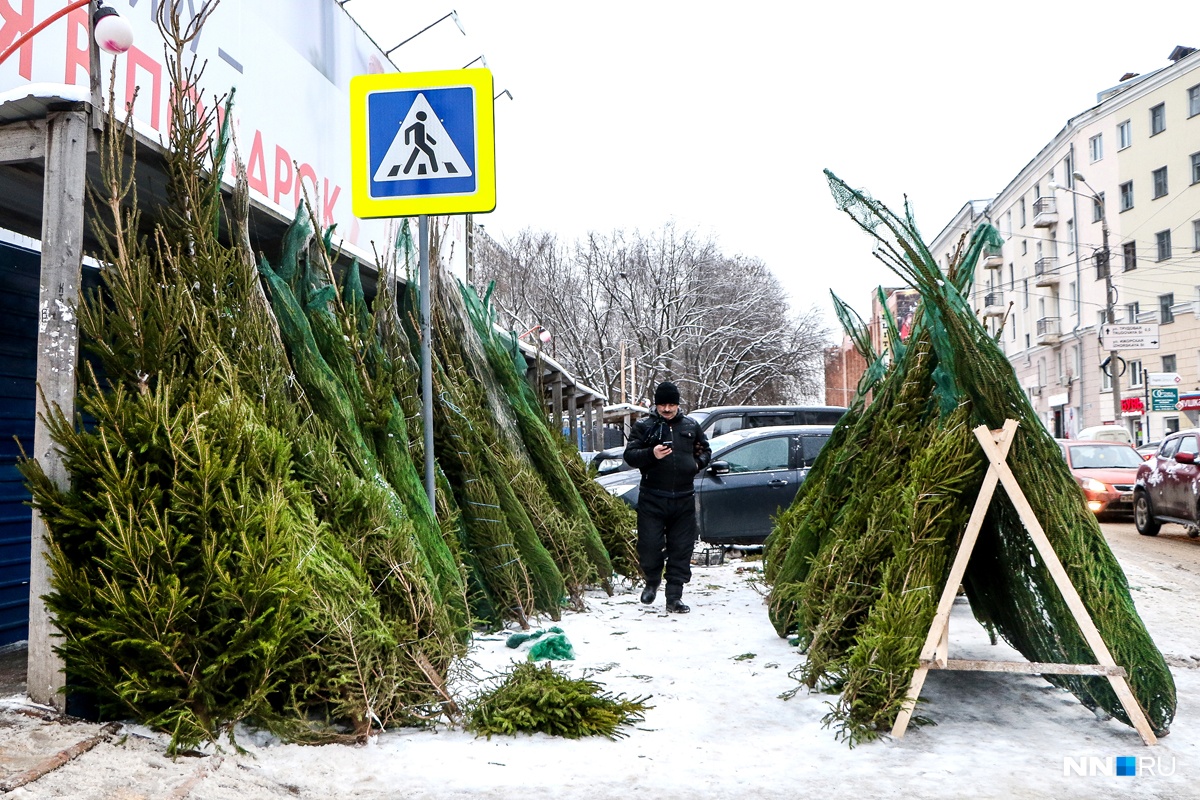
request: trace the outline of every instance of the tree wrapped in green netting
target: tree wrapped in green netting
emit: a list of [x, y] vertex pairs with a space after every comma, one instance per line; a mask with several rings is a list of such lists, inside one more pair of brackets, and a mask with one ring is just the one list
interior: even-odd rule
[[[359, 326], [316, 284], [307, 310], [294, 303], [267, 303], [250, 248], [244, 169], [229, 213], [220, 194], [229, 130], [216, 130], [213, 103], [207, 112], [187, 98], [197, 97], [198, 74], [180, 67], [189, 41], [171, 4], [162, 4], [171, 52], [172, 106], [166, 206], [147, 237], [138, 215], [132, 168], [124, 153], [127, 129], [111, 118], [102, 141], [103, 184], [92, 193], [92, 219], [105, 265], [102, 292], [86, 298], [78, 312], [83, 339], [104, 373], [81, 381], [78, 405], [89, 425], [47, 408], [45, 419], [70, 471], [70, 487], [60, 491], [33, 459], [21, 463], [37, 508], [47, 523], [52, 592], [47, 598], [62, 634], [57, 650], [65, 659], [69, 690], [94, 696], [103, 714], [128, 716], [171, 733], [173, 749], [216, 738], [249, 717], [290, 738], [325, 741], [364, 735], [375, 728], [428, 718], [447, 700], [444, 676], [465, 647], [465, 588], [438, 529], [376, 468], [380, 431], [395, 431], [392, 420], [360, 417], [386, 390], [360, 357], [331, 368], [306, 328], [306, 312], [335, 314], [348, 336]], [[291, 266], [309, 247], [309, 235], [298, 227], [291, 232], [281, 263]], [[272, 284], [272, 300], [279, 301], [283, 286]]]
[[[838, 689], [842, 694], [825, 721], [852, 743], [890, 729], [904, 701], [921, 648], [987, 464], [970, 431], [981, 423], [995, 429], [1011, 418], [1020, 423], [1007, 461], [1116, 662], [1128, 671], [1130, 684], [1156, 733], [1166, 732], [1175, 712], [1175, 689], [1169, 670], [1135, 611], [1125, 578], [1055, 444], [1021, 390], [1008, 360], [974, 315], [965, 297], [981, 249], [997, 243], [997, 231], [988, 224], [977, 230], [944, 275], [921, 240], [909, 209], [902, 218], [827, 172], [837, 203], [878, 242], [878, 257], [922, 294], [916, 324], [885, 375], [874, 369], [822, 453], [792, 506], [782, 515], [767, 547], [771, 618], [781, 636], [795, 631], [808, 656], [795, 675], [806, 685]], [[976, 618], [1034, 662], [1095, 663], [1095, 658], [1007, 496], [1000, 490], [993, 500], [963, 583]], [[1073, 692], [1087, 708], [1100, 709], [1130, 723], [1106, 678], [1047, 674], [1046, 679]], [[878, 364], [876, 355], [858, 343], [870, 365]], [[851, 323], [847, 331], [857, 342], [861, 331]], [[874, 396], [869, 406], [861, 402], [868, 391]]]
[[[572, 549], [582, 544], [584, 557], [607, 590], [614, 570], [610, 553], [582, 494], [594, 484], [586, 472], [572, 471], [570, 467], [582, 462], [575, 450], [558, 431], [552, 431], [531, 386], [525, 378], [526, 363], [514, 332], [501, 332], [495, 324], [496, 314], [489, 302], [490, 294], [481, 299], [473, 288], [460, 284], [462, 299], [490, 368], [489, 384], [493, 386], [492, 392], [504, 400], [498, 404], [506, 420], [506, 428], [524, 444], [521, 449], [541, 477], [544, 492], [580, 535]], [[619, 534], [611, 534], [608, 539], [620, 542]], [[568, 548], [568, 542], [559, 544], [559, 549]]]

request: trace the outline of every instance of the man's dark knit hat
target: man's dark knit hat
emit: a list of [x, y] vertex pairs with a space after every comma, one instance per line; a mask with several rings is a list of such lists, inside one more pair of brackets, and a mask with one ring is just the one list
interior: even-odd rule
[[675, 384], [668, 381], [664, 381], [658, 385], [655, 391], [654, 400], [655, 405], [670, 404], [678, 405], [680, 402], [680, 394], [679, 390]]

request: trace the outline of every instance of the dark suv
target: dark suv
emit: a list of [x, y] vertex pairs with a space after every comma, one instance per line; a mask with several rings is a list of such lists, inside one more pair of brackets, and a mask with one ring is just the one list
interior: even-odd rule
[[791, 425], [835, 425], [846, 411], [845, 407], [827, 406], [720, 406], [696, 409], [687, 414], [698, 423], [709, 438], [742, 429]]
[[1171, 434], [1163, 440], [1157, 452], [1148, 458], [1138, 469], [1133, 498], [1135, 526], [1140, 534], [1150, 536], [1157, 535], [1163, 522], [1178, 523], [1187, 526], [1189, 535], [1196, 536], [1200, 531], [1200, 462], [1200, 429], [1189, 429]]

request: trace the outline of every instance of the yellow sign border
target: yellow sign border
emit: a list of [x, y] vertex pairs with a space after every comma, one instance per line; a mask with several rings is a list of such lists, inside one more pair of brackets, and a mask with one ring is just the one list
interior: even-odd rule
[[[496, 207], [493, 78], [489, 69], [466, 69], [412, 73], [386, 73], [355, 76], [350, 83], [351, 182], [353, 214], [361, 219], [490, 212]], [[368, 194], [371, 168], [369, 161], [367, 98], [377, 92], [454, 88], [474, 87], [475, 154], [476, 191], [469, 194], [427, 195], [399, 198], [373, 198]]]

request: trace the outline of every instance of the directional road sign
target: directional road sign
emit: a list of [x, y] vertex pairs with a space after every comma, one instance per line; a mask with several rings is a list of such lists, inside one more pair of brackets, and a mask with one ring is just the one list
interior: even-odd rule
[[489, 212], [495, 208], [493, 80], [488, 69], [361, 75], [351, 79], [351, 155], [353, 211], [362, 218]]
[[1146, 377], [1148, 386], [1176, 386], [1182, 382], [1182, 377], [1179, 373], [1173, 372], [1147, 372]]
[[1122, 350], [1152, 350], [1159, 349], [1159, 326], [1156, 322], [1148, 324], [1102, 324], [1101, 329], [1101, 337], [1103, 349], [1111, 351]]

